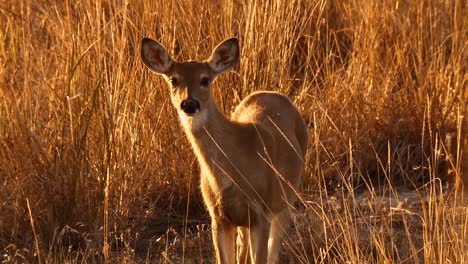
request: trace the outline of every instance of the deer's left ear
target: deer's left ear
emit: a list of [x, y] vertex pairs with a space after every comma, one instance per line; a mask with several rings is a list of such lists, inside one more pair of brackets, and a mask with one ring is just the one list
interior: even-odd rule
[[208, 63], [211, 68], [215, 74], [221, 74], [229, 70], [237, 64], [239, 60], [240, 55], [239, 46], [239, 42], [237, 38], [231, 38], [226, 40], [220, 44], [216, 47], [214, 49], [209, 59], [208, 58]]

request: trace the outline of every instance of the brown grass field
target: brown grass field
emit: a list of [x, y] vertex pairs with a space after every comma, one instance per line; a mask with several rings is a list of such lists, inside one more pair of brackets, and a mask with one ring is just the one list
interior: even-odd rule
[[215, 81], [213, 92], [219, 106], [228, 115], [248, 93], [259, 90], [271, 90], [283, 92], [297, 105], [308, 125], [310, 134], [304, 184], [294, 211], [294, 222], [284, 240], [281, 255], [282, 263], [468, 263], [468, 209], [462, 183], [468, 184], [466, 145], [468, 82], [468, 3], [462, 0], [373, 0], [209, 1], [43, 0], [1, 0], [0, 8], [0, 263], [213, 263], [214, 259], [207, 211], [204, 207], [198, 186], [198, 165], [178, 121], [163, 80], [146, 69], [140, 59], [140, 39], [146, 36], [160, 40], [177, 60], [206, 59], [215, 45], [224, 39], [235, 36], [240, 39], [241, 59], [239, 67]]

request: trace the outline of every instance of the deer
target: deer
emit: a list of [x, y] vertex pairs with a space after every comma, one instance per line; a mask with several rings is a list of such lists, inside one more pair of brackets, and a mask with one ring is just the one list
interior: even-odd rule
[[141, 59], [150, 71], [162, 76], [169, 86], [170, 98], [200, 166], [200, 187], [203, 199], [210, 216], [212, 236], [217, 263], [262, 263], [278, 263], [282, 236], [292, 221], [291, 209], [297, 198], [303, 174], [308, 141], [308, 133], [306, 124], [299, 111], [287, 96], [277, 92], [269, 91], [254, 92], [241, 101], [229, 118], [218, 108], [211, 92], [211, 86], [218, 76], [230, 70], [240, 62], [239, 40], [235, 38], [227, 39], [214, 48], [209, 59], [202, 61], [194, 60], [179, 62], [172, 59], [167, 50], [161, 43], [145, 36], [141, 41]]

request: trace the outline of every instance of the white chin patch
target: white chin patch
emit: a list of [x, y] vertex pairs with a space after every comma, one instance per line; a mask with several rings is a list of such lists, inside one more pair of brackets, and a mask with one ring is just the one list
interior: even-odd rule
[[181, 120], [183, 126], [187, 129], [194, 132], [199, 130], [202, 129], [207, 119], [208, 114], [206, 110], [200, 110], [198, 108], [194, 115], [188, 115], [182, 111], [179, 111], [179, 116]]

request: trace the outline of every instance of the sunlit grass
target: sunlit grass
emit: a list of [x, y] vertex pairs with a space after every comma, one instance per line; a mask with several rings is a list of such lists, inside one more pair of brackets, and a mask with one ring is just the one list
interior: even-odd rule
[[176, 60], [205, 59], [216, 44], [233, 35], [240, 39], [241, 61], [238, 68], [218, 79], [213, 86], [213, 93], [220, 108], [227, 114], [249, 93], [259, 90], [276, 90], [288, 95], [300, 109], [309, 127], [310, 140], [303, 190], [296, 208], [295, 225], [284, 245], [282, 254], [283, 262], [364, 263], [461, 263], [468, 260], [468, 214], [461, 183], [467, 176], [464, 148], [466, 144], [467, 54], [467, 6], [462, 0], [444, 1], [228, 1], [33, 1], [19, 0], [0, 2], [0, 257], [1, 261], [64, 262], [162, 261], [167, 263], [213, 261], [208, 218], [199, 194], [197, 164], [172, 108], [165, 83], [145, 69], [139, 58], [140, 39], [145, 36], [157, 39], [166, 46]]

